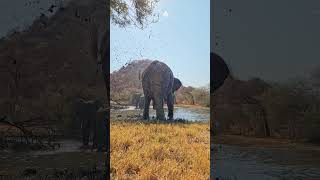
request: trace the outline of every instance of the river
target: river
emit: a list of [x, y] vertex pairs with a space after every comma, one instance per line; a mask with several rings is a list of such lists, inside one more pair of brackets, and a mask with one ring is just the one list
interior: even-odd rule
[[214, 170], [215, 176], [221, 179], [254, 180], [304, 180], [320, 180], [320, 163], [316, 159], [312, 160], [312, 151], [308, 152], [304, 152], [293, 149], [268, 148], [246, 147], [228, 145], [216, 144], [213, 151], [215, 163], [214, 164]]
[[[205, 107], [187, 106], [175, 106], [174, 109], [174, 119], [181, 119], [193, 122], [202, 121], [209, 121], [210, 119], [210, 109]], [[127, 108], [115, 110], [116, 111], [124, 111], [122, 112], [131, 111], [137, 111], [137, 113], [141, 115], [143, 112], [143, 110], [135, 109], [135, 107], [133, 106], [128, 106]], [[156, 114], [156, 112], [151, 106], [150, 108], [150, 112], [149, 116], [152, 118], [154, 118]], [[168, 111], [166, 107], [164, 107], [165, 114], [167, 115]]]
[[61, 145], [59, 149], [55, 150], [45, 151], [39, 151], [19, 152], [7, 150], [0, 151], [0, 175], [17, 175], [22, 173], [26, 168], [35, 169], [40, 173], [45, 173], [50, 172], [56, 169], [75, 169], [73, 170], [86, 169], [96, 167], [100, 169], [104, 169], [105, 157], [106, 157], [105, 152], [97, 152], [89, 150], [84, 151], [80, 150], [81, 142], [74, 140], [62, 140], [57, 142]]

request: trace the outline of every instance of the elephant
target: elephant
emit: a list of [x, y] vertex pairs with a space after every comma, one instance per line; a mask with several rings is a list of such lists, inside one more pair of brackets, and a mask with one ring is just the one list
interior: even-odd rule
[[142, 94], [140, 93], [135, 93], [131, 95], [131, 104], [135, 106], [136, 110], [137, 109], [139, 108], [140, 98]]
[[145, 120], [149, 119], [149, 108], [151, 100], [153, 101], [153, 104], [156, 110], [156, 119], [160, 120], [164, 120], [165, 118], [163, 106], [164, 100], [166, 100], [168, 108], [168, 119], [173, 119], [173, 114], [174, 102], [173, 95], [175, 91], [179, 89], [182, 85], [181, 81], [173, 76], [171, 69], [164, 63], [159, 61], [154, 61], [143, 71], [141, 80], [142, 82], [143, 91], [145, 99], [144, 103], [144, 107], [143, 118]]
[[[145, 99], [143, 95], [140, 96], [139, 105], [139, 109], [144, 109], [144, 101]], [[151, 103], [153, 107], [154, 110], [155, 108], [155, 106], [153, 101], [150, 101], [153, 103]]]
[[89, 141], [90, 136], [92, 136], [93, 143], [92, 147], [94, 148], [97, 147], [99, 138], [101, 138], [102, 137], [98, 137], [101, 130], [101, 128], [104, 128], [104, 126], [101, 126], [102, 122], [99, 116], [98, 110], [103, 106], [102, 102], [98, 100], [92, 101], [86, 101], [82, 99], [78, 99], [76, 102], [76, 117], [81, 125], [81, 132], [82, 138], [83, 148], [88, 147]]
[[98, 151], [102, 151], [103, 148], [106, 147], [107, 137], [107, 130], [106, 126], [109, 122], [108, 117], [109, 119], [109, 111], [101, 107], [101, 108], [98, 109], [97, 114], [97, 120], [95, 124], [96, 126], [96, 133], [94, 141], [94, 145], [96, 145]]
[[223, 59], [223, 58], [218, 55], [215, 53], [210, 53], [211, 65], [211, 84], [212, 92], [214, 92], [222, 86], [226, 78], [230, 75], [230, 71], [227, 65]]
[[144, 103], [145, 98], [144, 97], [142, 94], [139, 98], [139, 109], [143, 109]]

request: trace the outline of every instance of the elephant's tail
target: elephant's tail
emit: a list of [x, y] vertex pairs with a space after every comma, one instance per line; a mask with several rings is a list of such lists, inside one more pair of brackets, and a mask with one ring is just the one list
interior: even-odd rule
[[139, 70], [139, 77], [138, 77], [140, 81], [141, 79], [141, 70]]

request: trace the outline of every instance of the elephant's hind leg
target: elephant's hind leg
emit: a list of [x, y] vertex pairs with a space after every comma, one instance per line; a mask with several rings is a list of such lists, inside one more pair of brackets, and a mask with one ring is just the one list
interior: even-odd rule
[[144, 105], [143, 118], [144, 120], [148, 120], [149, 118], [149, 109], [151, 98], [147, 96], [145, 96]]
[[167, 98], [168, 115], [168, 119], [171, 120], [173, 119], [173, 115], [174, 103], [174, 99], [172, 94], [170, 93]]
[[87, 120], [83, 120], [82, 129], [82, 138], [83, 146], [88, 146], [89, 142], [90, 130], [90, 125], [88, 121], [90, 120], [85, 119]]
[[163, 106], [163, 99], [161, 95], [160, 97], [156, 98], [155, 102], [156, 108], [156, 118], [159, 120], [165, 120], [165, 118]]

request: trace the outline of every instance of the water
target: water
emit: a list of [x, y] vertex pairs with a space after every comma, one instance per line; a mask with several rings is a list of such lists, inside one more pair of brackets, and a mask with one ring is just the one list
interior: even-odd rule
[[215, 158], [214, 169], [215, 175], [221, 179], [225, 178], [241, 180], [254, 180], [258, 179], [265, 180], [273, 180], [284, 179], [301, 180], [305, 179], [312, 180], [320, 179], [320, 167], [318, 162], [307, 162], [305, 157], [302, 157], [303, 153], [296, 151], [290, 151], [283, 149], [257, 148], [215, 144], [214, 149]]
[[210, 109], [208, 108], [200, 108], [182, 107], [175, 107], [174, 112], [174, 118], [180, 118], [185, 119], [191, 121], [209, 121], [210, 119]]
[[[209, 108], [201, 107], [175, 106], [174, 109], [174, 119], [185, 119], [185, 120], [194, 122], [197, 121], [209, 121], [210, 119], [210, 110]], [[127, 108], [115, 110], [118, 111], [133, 111], [131, 110], [139, 111], [140, 114], [142, 114], [143, 110], [135, 109], [135, 107], [133, 106], [128, 106]], [[149, 116], [151, 117], [156, 116], [156, 111], [150, 105], [150, 111]], [[166, 117], [168, 112], [166, 107], [164, 107]]]
[[97, 152], [88, 150], [84, 151], [80, 150], [81, 142], [74, 140], [63, 140], [58, 142], [62, 145], [58, 150], [42, 151], [19, 152], [9, 151], [0, 151], [0, 174], [4, 173], [8, 175], [14, 175], [21, 174], [24, 169], [28, 168], [32, 168], [36, 169], [40, 172], [45, 172], [50, 171], [54, 169], [62, 169], [66, 168], [68, 169], [89, 168], [96, 167], [100, 168], [104, 168], [105, 159], [106, 155], [105, 152]]

